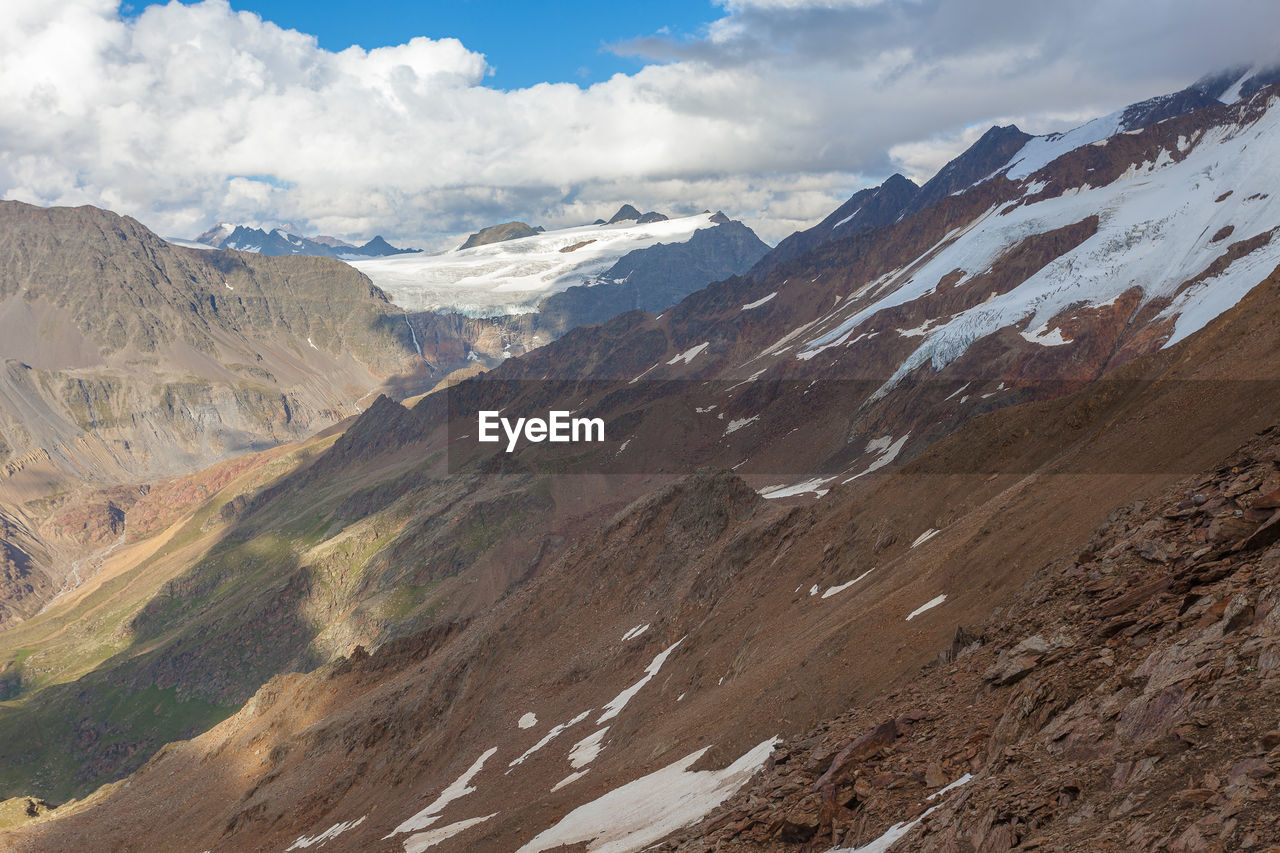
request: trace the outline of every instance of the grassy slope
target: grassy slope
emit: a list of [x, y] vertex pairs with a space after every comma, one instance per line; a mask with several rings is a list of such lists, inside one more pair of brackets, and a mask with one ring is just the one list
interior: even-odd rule
[[[264, 682], [279, 672], [310, 669], [361, 644], [374, 645], [433, 621], [451, 596], [474, 596], [474, 588], [455, 575], [503, 543], [504, 533], [519, 537], [555, 503], [539, 481], [507, 481], [491, 494], [463, 476], [444, 481], [442, 458], [413, 451], [309, 479], [302, 472], [308, 462], [332, 446], [333, 436], [259, 454], [261, 460], [167, 526], [113, 553], [92, 580], [44, 612], [0, 634], [0, 671], [21, 672], [21, 694], [0, 704], [0, 796], [36, 795], [60, 802], [135, 769], [165, 743], [193, 736], [229, 715]], [[285, 485], [268, 501], [247, 504], [239, 517], [227, 519], [220, 512], [231, 500], [279, 483]], [[499, 530], [485, 522], [497, 515], [504, 518]]]
[[161, 646], [162, 639], [140, 646], [132, 624], [140, 611], [174, 578], [180, 576], [218, 544], [228, 527], [218, 512], [230, 499], [274, 481], [331, 443], [331, 438], [263, 453], [247, 470], [166, 527], [112, 555], [90, 581], [38, 615], [0, 634], [0, 668], [21, 674], [21, 693], [0, 705], [0, 789], [18, 794], [34, 784], [49, 798], [63, 798], [101, 780], [92, 767], [82, 764], [87, 750], [127, 758], [138, 751], [138, 741], [159, 744], [201, 732], [230, 714], [238, 706], [186, 695], [179, 688], [113, 682], [101, 674]]

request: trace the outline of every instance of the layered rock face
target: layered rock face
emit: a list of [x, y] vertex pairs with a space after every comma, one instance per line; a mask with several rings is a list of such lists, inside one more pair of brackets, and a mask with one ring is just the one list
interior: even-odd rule
[[[124, 516], [95, 520], [93, 505], [71, 510], [61, 506], [77, 490], [129, 483], [137, 484], [202, 468], [218, 460], [303, 438], [360, 411], [362, 399], [394, 374], [411, 373], [421, 365], [402, 314], [364, 277], [340, 261], [320, 258], [270, 258], [235, 252], [207, 252], [171, 246], [133, 220], [90, 207], [41, 209], [15, 202], [1, 202], [0, 219], [0, 507], [26, 537], [3, 535], [8, 594], [0, 604], [0, 617], [32, 614], [53, 590], [87, 567], [122, 534]], [[80, 527], [49, 513], [84, 512]]]
[[379, 290], [340, 261], [306, 258], [276, 260], [237, 253], [202, 252], [170, 246], [134, 221], [92, 208], [42, 209], [6, 201], [0, 208], [0, 324], [5, 371], [0, 376], [0, 431], [6, 482], [16, 488], [53, 470], [87, 480], [151, 477], [192, 469], [239, 452], [302, 437], [358, 411], [355, 402], [388, 375], [411, 369], [413, 352], [407, 329]]

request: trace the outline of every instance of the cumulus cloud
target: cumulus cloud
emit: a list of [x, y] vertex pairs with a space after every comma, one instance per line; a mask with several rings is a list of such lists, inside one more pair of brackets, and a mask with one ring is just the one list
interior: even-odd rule
[[376, 233], [418, 244], [511, 217], [554, 226], [590, 221], [625, 201], [677, 213], [717, 206], [746, 219], [772, 241], [826, 214], [853, 191], [898, 169], [922, 180], [995, 121], [1012, 115], [1034, 132], [1181, 86], [1205, 71], [1270, 54], [1280, 6], [1243, 0], [1114, 3], [1094, 0], [1071, 4], [1006, 0], [723, 0], [724, 15], [696, 40], [646, 39], [613, 48], [649, 59], [641, 70], [586, 87], [559, 82], [506, 92], [485, 86], [487, 59], [454, 39], [414, 38], [393, 47], [325, 52], [312, 37], [231, 9], [225, 0], [148, 7], [134, 19], [121, 18], [115, 0], [9, 0], [0, 32], [0, 194], [41, 204], [98, 204], [135, 216], [165, 234], [191, 236], [217, 219], [263, 223], [291, 220], [311, 231], [363, 238]]

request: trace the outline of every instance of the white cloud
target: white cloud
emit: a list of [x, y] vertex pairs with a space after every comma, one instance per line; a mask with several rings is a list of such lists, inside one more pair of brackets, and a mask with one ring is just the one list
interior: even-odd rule
[[989, 128], [985, 123], [966, 127], [959, 131], [935, 136], [926, 139], [903, 143], [889, 147], [888, 154], [898, 171], [918, 184], [927, 180], [949, 161], [972, 145]]
[[149, 7], [134, 20], [121, 19], [115, 0], [8, 0], [0, 29], [0, 194], [42, 204], [99, 204], [135, 216], [165, 234], [191, 236], [216, 221], [296, 221], [313, 231], [363, 238], [376, 233], [420, 244], [512, 217], [552, 226], [591, 221], [625, 201], [678, 214], [715, 206], [745, 219], [771, 241], [824, 215], [856, 189], [899, 168], [920, 180], [1001, 116], [1013, 115], [1040, 132], [1064, 117], [1090, 115], [1185, 84], [1204, 70], [1257, 55], [1280, 20], [1280, 6], [1223, 0], [1209, 12], [1190, 0], [1163, 4], [1157, 28], [1148, 3], [1117, 5], [1098, 0], [1070, 5], [992, 0], [959, 5], [909, 0], [724, 0], [725, 16], [696, 41], [647, 40], [624, 47], [653, 59], [643, 70], [585, 87], [562, 82], [506, 92], [486, 87], [487, 58], [453, 39], [413, 38], [396, 47], [327, 52], [311, 37], [232, 10], [225, 0]]

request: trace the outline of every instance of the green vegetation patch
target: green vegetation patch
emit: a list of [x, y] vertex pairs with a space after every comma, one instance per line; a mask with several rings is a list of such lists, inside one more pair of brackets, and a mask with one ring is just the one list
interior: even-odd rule
[[0, 798], [31, 796], [58, 802], [87, 794], [103, 783], [124, 777], [140, 767], [163, 744], [192, 737], [229, 717], [238, 708], [218, 705], [196, 698], [180, 698], [175, 688], [110, 686], [97, 679], [57, 686], [26, 702], [0, 703]]

